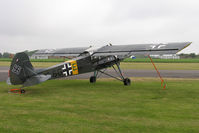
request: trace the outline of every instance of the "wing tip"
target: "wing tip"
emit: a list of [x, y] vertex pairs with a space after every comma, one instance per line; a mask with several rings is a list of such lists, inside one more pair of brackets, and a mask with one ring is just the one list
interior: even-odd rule
[[192, 42], [186, 42], [186, 44], [181, 50], [185, 49], [186, 48], [191, 45]]
[[192, 42], [185, 42], [185, 46], [177, 52], [177, 53], [181, 51], [191, 45]]
[[185, 48], [189, 46], [189, 44], [190, 46], [192, 42], [187, 42], [187, 46], [186, 44]]

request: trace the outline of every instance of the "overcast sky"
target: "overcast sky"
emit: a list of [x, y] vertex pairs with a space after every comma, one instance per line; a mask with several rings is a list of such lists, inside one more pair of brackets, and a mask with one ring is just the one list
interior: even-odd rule
[[105, 45], [109, 43], [116, 44], [121, 44], [155, 43], [178, 42], [189, 41], [193, 42], [192, 45], [183, 51], [187, 53], [194, 52], [199, 53], [199, 1], [195, 0], [0, 0], [0, 52], [18, 52], [26, 50], [30, 50], [48, 48], [61, 48], [85, 46], [96, 45]]

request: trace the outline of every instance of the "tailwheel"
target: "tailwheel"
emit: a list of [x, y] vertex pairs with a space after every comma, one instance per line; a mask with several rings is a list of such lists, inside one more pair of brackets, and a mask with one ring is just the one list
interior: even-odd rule
[[91, 76], [90, 79], [90, 83], [95, 83], [96, 81], [96, 76]]
[[25, 90], [23, 89], [21, 89], [21, 93], [25, 93]]
[[131, 84], [131, 80], [129, 78], [125, 78], [123, 81], [123, 82], [125, 86], [129, 86]]
[[13, 93], [19, 93], [20, 94], [25, 93], [25, 90], [20, 88], [18, 89], [10, 89], [10, 91], [8, 92]]

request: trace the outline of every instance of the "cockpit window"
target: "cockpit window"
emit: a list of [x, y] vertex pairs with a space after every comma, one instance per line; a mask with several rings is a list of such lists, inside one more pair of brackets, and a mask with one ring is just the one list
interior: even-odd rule
[[86, 51], [82, 53], [78, 56], [89, 56], [90, 54], [90, 53]]

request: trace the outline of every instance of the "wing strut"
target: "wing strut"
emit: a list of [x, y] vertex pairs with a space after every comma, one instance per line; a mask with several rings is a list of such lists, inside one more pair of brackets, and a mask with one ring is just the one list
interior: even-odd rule
[[155, 65], [155, 64], [149, 54], [148, 56], [155, 69], [161, 81], [161, 85], [163, 88], [164, 90], [166, 88], [166, 84], [162, 77], [163, 76], [161, 76], [159, 71]]

